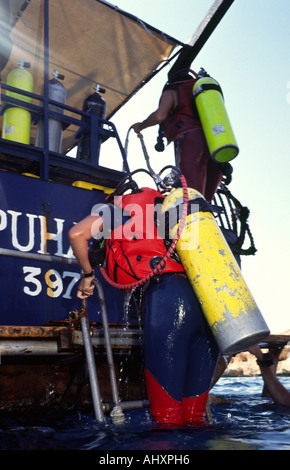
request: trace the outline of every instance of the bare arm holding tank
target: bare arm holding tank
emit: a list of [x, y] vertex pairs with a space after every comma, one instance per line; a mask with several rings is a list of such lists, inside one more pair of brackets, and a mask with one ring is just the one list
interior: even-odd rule
[[267, 395], [269, 396], [278, 404], [286, 406], [290, 406], [290, 393], [281, 383], [278, 379], [275, 372], [278, 359], [280, 352], [276, 348], [276, 353], [274, 350], [271, 353], [273, 360], [273, 365], [269, 365], [263, 364], [264, 357], [262, 352], [259, 346], [256, 345], [249, 348], [249, 352], [254, 355], [258, 359], [261, 372], [264, 382], [266, 391], [268, 392]]

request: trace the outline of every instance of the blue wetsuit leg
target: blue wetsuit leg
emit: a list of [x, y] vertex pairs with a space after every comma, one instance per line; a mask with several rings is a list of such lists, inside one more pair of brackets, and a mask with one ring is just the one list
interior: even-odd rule
[[209, 389], [211, 381], [215, 368], [218, 356], [218, 349], [209, 329], [206, 324], [197, 299], [186, 277], [179, 274], [163, 274], [161, 283], [150, 285], [145, 294], [145, 317], [144, 322], [145, 344], [145, 367], [164, 390], [175, 400], [181, 402], [183, 397], [191, 397], [203, 393]]

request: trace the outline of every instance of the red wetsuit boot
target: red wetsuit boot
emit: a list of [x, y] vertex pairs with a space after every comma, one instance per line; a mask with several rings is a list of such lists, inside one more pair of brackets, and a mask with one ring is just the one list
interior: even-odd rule
[[152, 375], [146, 368], [145, 373], [147, 392], [150, 404], [150, 411], [153, 416], [155, 421], [159, 423], [169, 424], [173, 424], [178, 425], [183, 423], [183, 410], [182, 403], [172, 398], [160, 385]]
[[184, 397], [182, 401], [184, 422], [188, 423], [197, 424], [202, 424], [205, 420], [205, 410], [207, 402], [209, 391], [208, 391], [203, 394], [195, 397], [185, 398]]

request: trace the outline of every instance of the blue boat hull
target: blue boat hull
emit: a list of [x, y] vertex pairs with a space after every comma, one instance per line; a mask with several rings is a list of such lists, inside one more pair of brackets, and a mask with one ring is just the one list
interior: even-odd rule
[[[33, 177], [5, 171], [0, 171], [0, 243], [1, 251], [0, 288], [1, 294], [0, 325], [44, 325], [48, 322], [67, 319], [70, 311], [80, 307], [80, 302], [75, 295], [80, 275], [80, 269], [73, 255], [68, 238], [68, 232], [71, 226], [90, 213], [93, 206], [106, 200], [103, 191], [85, 189], [52, 181], [46, 181]], [[96, 274], [102, 283], [105, 293], [109, 322], [122, 322], [122, 293], [107, 284], [97, 270]], [[98, 298], [96, 294], [88, 301], [88, 312], [90, 321], [100, 321], [100, 308]]]

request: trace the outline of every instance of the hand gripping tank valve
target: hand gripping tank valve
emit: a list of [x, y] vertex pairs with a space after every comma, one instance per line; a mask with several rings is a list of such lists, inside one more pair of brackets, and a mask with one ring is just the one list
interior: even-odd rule
[[[89, 96], [84, 100], [83, 107], [82, 111], [92, 115], [99, 117], [97, 118], [105, 119], [106, 115], [106, 102], [103, 97], [101, 97], [100, 93], [105, 93], [106, 90], [102, 88], [98, 85], [94, 86], [95, 92]], [[88, 123], [88, 127], [77, 132], [76, 137], [79, 141], [77, 151], [77, 158], [81, 160], [91, 161], [92, 152], [91, 145], [91, 126], [90, 119], [84, 116], [83, 120]], [[96, 149], [94, 149], [97, 155], [97, 159], [98, 159], [101, 141], [99, 135], [98, 129], [94, 131], [94, 136], [98, 136], [98, 144]], [[103, 127], [103, 123], [98, 123], [99, 127]]]
[[193, 94], [198, 112], [209, 150], [212, 159], [218, 162], [223, 163], [232, 160], [238, 155], [239, 151], [235, 137], [225, 107], [221, 88], [218, 83], [205, 72], [202, 68], [198, 75], [198, 79], [193, 87]]
[[[61, 153], [62, 139], [63, 129], [63, 125], [62, 121], [58, 118], [57, 114], [62, 116], [64, 113], [64, 109], [58, 106], [53, 104], [49, 104], [49, 113], [48, 128], [49, 150], [53, 152]], [[64, 105], [66, 101], [66, 91], [60, 80], [64, 80], [64, 75], [59, 74], [56, 69], [53, 73], [54, 78], [49, 81], [49, 99], [56, 101]], [[43, 148], [44, 146], [44, 122], [42, 118], [38, 125], [36, 137], [35, 146]], [[44, 88], [41, 93], [44, 94]], [[54, 115], [52, 113], [58, 113]]]
[[[199, 301], [204, 315], [211, 329], [222, 354], [235, 354], [266, 338], [269, 334], [269, 330], [258, 308], [252, 295], [247, 286], [237, 263], [219, 227], [216, 222], [208, 204], [200, 193], [188, 187], [188, 195], [191, 202], [189, 206], [190, 210], [187, 216], [186, 223], [180, 238], [176, 245], [176, 249], [190, 283]], [[172, 191], [164, 200], [162, 211], [171, 211], [183, 202], [183, 192], [180, 188]], [[170, 237], [174, 238], [178, 225], [170, 227]]]
[[[2, 138], [8, 140], [18, 142], [25, 144], [30, 144], [31, 114], [29, 110], [14, 104], [10, 104], [6, 103], [4, 107], [3, 119]], [[21, 60], [18, 64], [18, 67], [10, 71], [7, 77], [7, 85], [32, 93], [33, 91], [33, 78], [30, 72], [26, 69], [30, 67], [30, 63]], [[31, 103], [33, 98], [7, 90], [6, 95], [12, 98], [20, 100], [24, 102]]]

